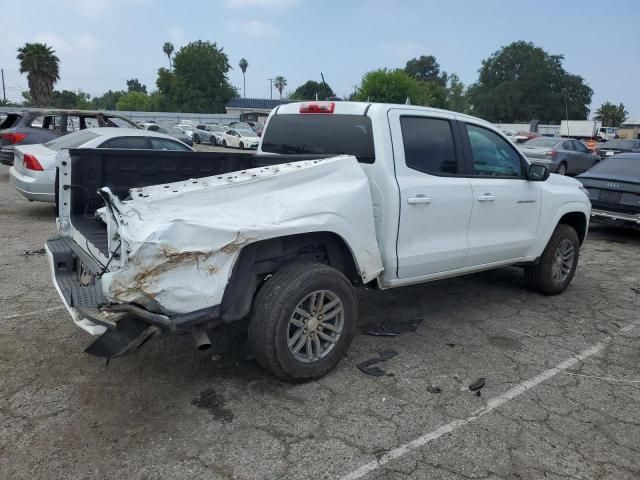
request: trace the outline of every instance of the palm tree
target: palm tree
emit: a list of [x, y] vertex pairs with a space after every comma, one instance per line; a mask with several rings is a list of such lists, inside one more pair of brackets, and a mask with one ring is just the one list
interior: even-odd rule
[[169, 65], [170, 69], [168, 70], [172, 71], [172, 65], [171, 56], [174, 50], [174, 45], [170, 42], [165, 42], [163, 45], [163, 51], [167, 56], [169, 60]]
[[242, 72], [243, 76], [243, 97], [246, 97], [246, 90], [245, 73], [249, 64], [248, 65], [248, 61], [244, 58], [241, 58], [238, 65], [240, 68]]
[[280, 96], [280, 99], [282, 99], [282, 94], [284, 89], [287, 85], [287, 80], [282, 76], [276, 76], [273, 81], [274, 85], [279, 92]]
[[42, 43], [25, 43], [24, 47], [17, 49], [18, 53], [17, 58], [20, 62], [20, 73], [27, 73], [28, 84], [30, 93], [36, 105], [41, 106], [46, 106], [51, 102], [53, 94], [53, 86], [59, 78], [59, 59], [52, 48]]

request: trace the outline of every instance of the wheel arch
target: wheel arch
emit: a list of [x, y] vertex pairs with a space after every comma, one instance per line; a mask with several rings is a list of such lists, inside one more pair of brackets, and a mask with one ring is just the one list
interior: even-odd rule
[[263, 240], [249, 244], [241, 250], [233, 268], [222, 298], [220, 315], [225, 323], [243, 319], [250, 312], [254, 296], [265, 277], [287, 264], [298, 261], [313, 261], [327, 264], [342, 272], [354, 285], [362, 284], [362, 277], [354, 255], [347, 243], [342, 237], [333, 232], [322, 231], [317, 232], [297, 234]]
[[582, 212], [577, 211], [573, 211], [564, 214], [559, 220], [557, 224], [563, 224], [571, 226], [577, 232], [580, 242], [580, 246], [585, 241], [588, 225], [588, 221], [586, 215]]

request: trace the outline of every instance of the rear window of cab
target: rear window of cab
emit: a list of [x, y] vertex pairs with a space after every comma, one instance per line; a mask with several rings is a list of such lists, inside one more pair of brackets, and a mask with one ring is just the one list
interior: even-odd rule
[[374, 146], [371, 121], [369, 117], [361, 115], [305, 114], [278, 114], [272, 116], [264, 133], [262, 143], [262, 152], [281, 154], [342, 154], [353, 155], [362, 163], [373, 163], [375, 159]]

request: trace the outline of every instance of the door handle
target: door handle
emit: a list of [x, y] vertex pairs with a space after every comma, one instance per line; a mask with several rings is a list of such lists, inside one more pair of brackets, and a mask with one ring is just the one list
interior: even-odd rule
[[495, 201], [496, 198], [495, 195], [493, 195], [489, 193], [484, 193], [486, 194], [479, 195], [477, 198], [478, 201], [483, 202], [491, 202]]
[[407, 199], [407, 203], [412, 205], [419, 204], [427, 204], [431, 203], [432, 199], [431, 197], [427, 197], [424, 195], [420, 194], [414, 197], [410, 197]]

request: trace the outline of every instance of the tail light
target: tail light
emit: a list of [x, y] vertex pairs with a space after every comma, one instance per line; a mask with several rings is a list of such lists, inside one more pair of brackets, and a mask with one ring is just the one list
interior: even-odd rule
[[0, 138], [7, 140], [12, 144], [16, 144], [20, 142], [25, 139], [28, 135], [21, 133], [5, 133], [0, 135]]
[[553, 159], [555, 159], [557, 156], [558, 152], [555, 150], [551, 150], [544, 153], [545, 158], [546, 157], [549, 157]]
[[23, 164], [25, 168], [30, 170], [37, 171], [41, 171], [45, 170], [43, 168], [35, 156], [30, 154], [25, 154], [23, 158]]
[[302, 103], [300, 106], [299, 113], [325, 113], [323, 114], [333, 113], [335, 108], [335, 102], [309, 102], [307, 103]]

